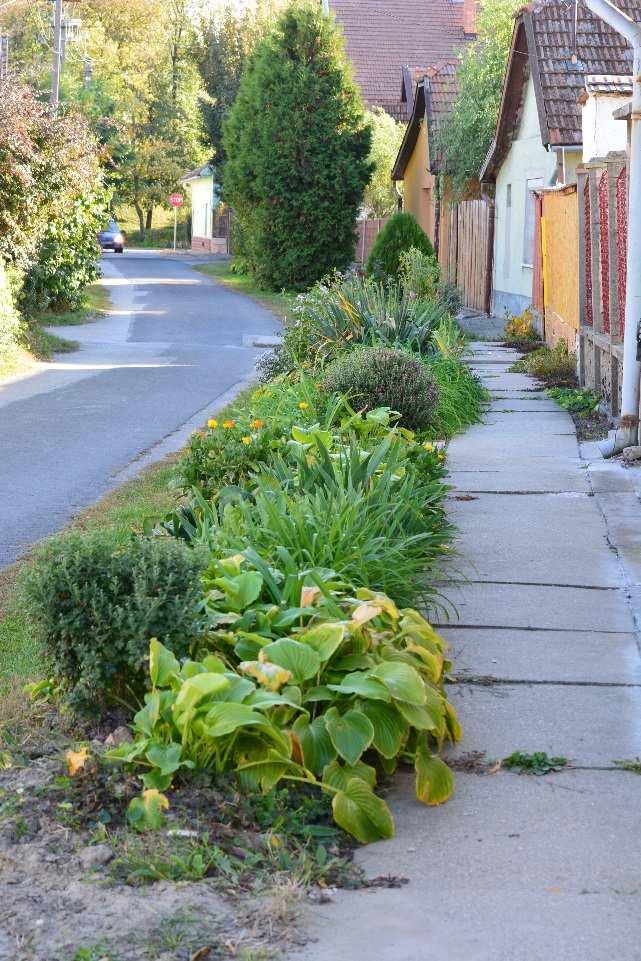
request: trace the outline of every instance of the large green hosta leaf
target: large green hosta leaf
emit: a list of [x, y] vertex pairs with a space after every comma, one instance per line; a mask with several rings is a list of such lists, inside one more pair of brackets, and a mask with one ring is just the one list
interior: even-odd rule
[[374, 748], [385, 758], [393, 758], [399, 753], [408, 730], [407, 724], [394, 706], [379, 702], [370, 702], [360, 702], [360, 708], [372, 724], [374, 732], [373, 743]]
[[449, 799], [454, 791], [454, 776], [452, 771], [439, 757], [432, 755], [425, 744], [419, 744], [416, 751], [415, 761], [416, 783], [416, 797], [426, 805], [437, 805]]
[[329, 684], [327, 686], [329, 690], [345, 694], [354, 694], [369, 699], [381, 700], [388, 702], [391, 700], [391, 696], [384, 683], [375, 677], [372, 677], [369, 672], [354, 672], [345, 676], [338, 685]]
[[369, 786], [361, 778], [351, 778], [344, 789], [337, 792], [332, 801], [333, 812], [336, 823], [363, 844], [392, 837], [394, 833], [394, 826], [391, 814], [385, 803], [375, 795]]
[[326, 727], [325, 718], [321, 716], [310, 723], [309, 718], [301, 715], [295, 722], [292, 729], [299, 742], [302, 754], [304, 766], [315, 774], [320, 775], [323, 770], [336, 756], [337, 751], [332, 742]]
[[336, 760], [324, 767], [322, 774], [322, 782], [340, 790], [344, 790], [347, 786], [350, 780], [355, 777], [364, 781], [372, 790], [376, 784], [377, 777], [375, 768], [360, 761], [353, 765], [342, 764], [340, 761]]
[[352, 709], [341, 715], [336, 707], [332, 707], [324, 715], [326, 728], [333, 744], [339, 755], [349, 764], [354, 765], [358, 761], [362, 754], [370, 745], [374, 737], [374, 728], [367, 716], [360, 711]]
[[413, 704], [424, 704], [426, 699], [424, 683], [419, 673], [411, 666], [402, 662], [392, 661], [386, 661], [379, 664], [372, 670], [372, 674], [381, 680], [394, 698]]
[[180, 669], [180, 665], [173, 653], [154, 637], [150, 642], [150, 661], [149, 668], [151, 681], [154, 687], [165, 687], [173, 676], [177, 675]]
[[301, 683], [315, 676], [320, 671], [321, 659], [316, 650], [304, 643], [288, 638], [284, 638], [266, 645], [262, 650], [262, 654], [270, 663], [278, 665], [291, 673], [294, 682]]
[[301, 635], [300, 636], [300, 641], [310, 646], [316, 651], [323, 662], [327, 661], [341, 645], [345, 637], [346, 631], [346, 626], [342, 623], [325, 623], [316, 625]]

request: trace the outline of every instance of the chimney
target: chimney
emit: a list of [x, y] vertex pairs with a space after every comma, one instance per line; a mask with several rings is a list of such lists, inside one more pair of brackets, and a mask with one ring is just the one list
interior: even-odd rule
[[476, 35], [476, 0], [463, 0], [463, 30], [465, 35]]

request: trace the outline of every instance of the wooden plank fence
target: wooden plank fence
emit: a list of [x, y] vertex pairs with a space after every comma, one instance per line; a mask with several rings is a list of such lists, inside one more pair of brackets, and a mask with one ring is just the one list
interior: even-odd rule
[[489, 312], [491, 296], [492, 264], [494, 231], [494, 204], [489, 201], [478, 199], [465, 201], [450, 205], [448, 213], [449, 221], [447, 261], [447, 279], [459, 288], [464, 306], [471, 309]]

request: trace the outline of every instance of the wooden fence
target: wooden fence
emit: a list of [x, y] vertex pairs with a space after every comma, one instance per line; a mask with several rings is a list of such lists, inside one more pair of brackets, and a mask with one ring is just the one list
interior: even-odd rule
[[389, 217], [360, 219], [356, 223], [357, 238], [355, 250], [355, 261], [362, 264], [366, 263], [376, 238], [388, 221]]
[[494, 230], [494, 204], [489, 201], [478, 199], [452, 204], [446, 214], [449, 220], [446, 258], [447, 268], [447, 279], [459, 288], [464, 306], [468, 308], [488, 312], [490, 307], [492, 274], [492, 265]]

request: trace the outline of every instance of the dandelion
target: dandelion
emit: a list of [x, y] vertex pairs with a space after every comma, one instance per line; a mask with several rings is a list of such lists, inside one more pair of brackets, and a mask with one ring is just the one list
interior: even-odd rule
[[423, 447], [426, 451], [430, 453], [434, 451], [434, 445], [431, 443], [427, 442], [423, 444]]
[[264, 421], [260, 419], [254, 419], [250, 424], [250, 426], [254, 429], [258, 430], [262, 429], [265, 425]]
[[442, 451], [438, 453], [438, 460], [441, 461], [445, 460], [445, 455]]
[[303, 411], [307, 410], [309, 407], [309, 403], [305, 401], [303, 401], [298, 404], [299, 409]]
[[235, 421], [231, 419], [226, 419], [228, 420], [223, 421], [222, 427], [227, 430], [231, 429], [235, 427]]
[[248, 445], [251, 443], [251, 437], [249, 436], [243, 436], [241, 439], [243, 444]]
[[218, 427], [218, 422], [216, 419], [212, 418], [207, 421], [207, 425], [210, 429], [214, 429]]

